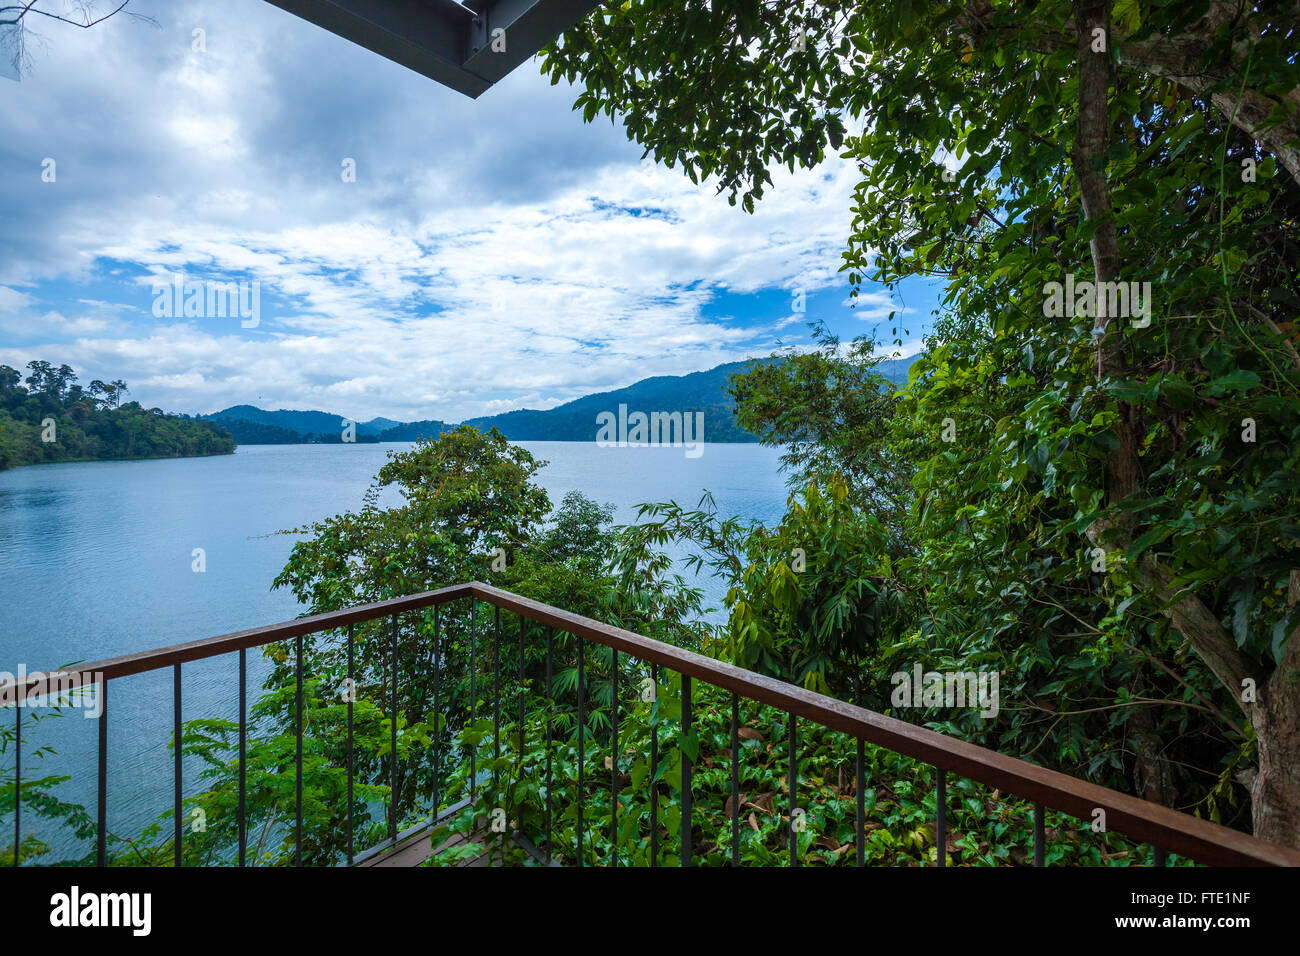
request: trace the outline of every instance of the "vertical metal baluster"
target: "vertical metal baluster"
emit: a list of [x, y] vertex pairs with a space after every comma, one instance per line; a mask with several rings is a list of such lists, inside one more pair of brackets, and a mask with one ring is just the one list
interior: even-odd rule
[[798, 835], [795, 829], [796, 812], [798, 808], [797, 799], [797, 774], [796, 751], [797, 718], [792, 712], [789, 716], [788, 737], [788, 780], [790, 821], [788, 837], [789, 841], [789, 862], [791, 866], [799, 866], [798, 847]]
[[181, 724], [182, 710], [182, 673], [180, 664], [176, 664], [173, 669], [174, 697], [173, 703], [174, 731], [174, 866], [179, 869], [182, 865], [182, 730]]
[[[493, 666], [494, 712], [494, 759], [499, 762], [500, 754], [500, 643], [501, 636], [500, 608], [496, 606], [494, 613]], [[493, 775], [493, 788], [494, 800], [499, 799], [499, 770], [494, 762]]]
[[856, 821], [857, 867], [865, 867], [865, 784], [864, 761], [864, 741], [860, 737], [857, 741], [856, 754]]
[[739, 698], [736, 692], [732, 690], [731, 699], [731, 776], [732, 832], [731, 836], [732, 866], [739, 866], [739, 820], [740, 816], [739, 797], [739, 764], [740, 748], [738, 732], [739, 728]]
[[525, 750], [524, 703], [525, 673], [525, 619], [519, 615], [519, 666], [517, 700], [518, 716], [517, 720], [518, 732], [518, 747], [519, 765], [522, 769]]
[[[681, 867], [691, 866], [692, 842], [692, 795], [691, 791], [692, 771], [692, 761], [684, 751], [682, 755], [681, 842], [681, 851], [679, 861]], [[691, 733], [691, 678], [685, 674], [681, 674], [682, 696], [682, 733], [684, 737]]]
[[1041, 804], [1035, 804], [1033, 818], [1034, 842], [1033, 865], [1037, 867], [1045, 866], [1045, 830], [1044, 809]]
[[440, 623], [440, 605], [434, 605], [434, 632], [433, 636], [434, 652], [433, 690], [434, 702], [433, 708], [434, 722], [433, 756], [434, 760], [433, 800], [433, 818], [437, 818], [440, 812], [440, 732], [439, 728], [440, 712], [440, 674], [441, 668]]
[[611, 726], [612, 730], [611, 747], [611, 866], [616, 868], [618, 864], [617, 833], [617, 818], [619, 786], [618, 735], [618, 651], [611, 648]]
[[578, 635], [578, 675], [577, 682], [578, 704], [578, 757], [577, 780], [577, 845], [578, 855], [577, 866], [581, 868], [584, 864], [584, 850], [585, 840], [583, 807], [584, 801], [585, 721], [585, 677], [584, 640]]
[[[657, 867], [659, 852], [658, 817], [658, 792], [656, 778], [658, 766], [658, 736], [657, 723], [651, 723], [650, 772], [649, 776], [650, 786], [650, 844], [651, 854], [650, 867]], [[658, 665], [651, 664], [651, 676], [654, 688], [654, 695], [652, 699], [652, 706], [657, 712], [658, 704]], [[653, 716], [657, 722], [657, 713]]]
[[302, 767], [303, 760], [303, 636], [297, 635], [295, 645], [296, 670], [296, 797], [295, 834], [295, 866], [302, 867], [303, 777]]
[[355, 695], [354, 652], [354, 626], [349, 624], [347, 636], [347, 676], [348, 682], [347, 719], [347, 859], [349, 866], [353, 864], [354, 854], [354, 775], [355, 771], [354, 760], [354, 701]]
[[102, 868], [107, 865], [106, 849], [107, 789], [107, 737], [108, 685], [107, 678], [100, 676], [98, 691], [100, 697], [99, 707], [98, 748], [97, 832], [97, 865]]
[[242, 867], [246, 866], [247, 826], [246, 772], [247, 754], [246, 740], [247, 736], [247, 672], [246, 649], [240, 648], [239, 655], [239, 785], [238, 810], [238, 865]]
[[391, 663], [390, 780], [389, 838], [395, 842], [398, 830], [399, 794], [398, 771], [398, 700], [397, 696], [398, 676], [398, 617], [394, 613], [391, 617]]
[[1154, 850], [1155, 856], [1154, 865], [1157, 867], [1163, 867], [1167, 866], [1167, 859], [1168, 855], [1167, 851], [1161, 848], [1155, 847]]
[[545, 674], [548, 703], [546, 718], [546, 805], [545, 809], [546, 829], [546, 860], [549, 865], [552, 859], [552, 717], [554, 710], [554, 697], [552, 679], [552, 659], [554, 628], [546, 627], [546, 651]]
[[946, 846], [947, 832], [946, 809], [946, 770], [937, 769], [938, 773], [936, 792], [936, 866], [941, 867], [946, 866]]
[[22, 711], [26, 697], [26, 684], [16, 691], [15, 708], [16, 719], [15, 726], [15, 806], [13, 866], [19, 866], [20, 848], [21, 781]]
[[[470, 723], [473, 724], [476, 718], [476, 612], [477, 602], [476, 598], [471, 598], [470, 629], [470, 700], [471, 706]], [[471, 773], [471, 798], [476, 798], [477, 794], [477, 744], [470, 751]]]

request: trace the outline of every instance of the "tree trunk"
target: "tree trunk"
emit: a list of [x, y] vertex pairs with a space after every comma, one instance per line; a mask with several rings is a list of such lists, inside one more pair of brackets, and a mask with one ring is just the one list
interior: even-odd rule
[[[1251, 786], [1253, 827], [1256, 837], [1300, 849], [1300, 627], [1289, 635], [1284, 653], [1256, 704], [1251, 709], [1251, 719], [1257, 735], [1258, 768]], [[1300, 599], [1300, 570], [1291, 572], [1289, 603], [1293, 607]]]
[[1251, 789], [1253, 830], [1256, 837], [1300, 850], [1300, 699], [1294, 678], [1289, 689], [1282, 688], [1284, 670], [1278, 668], [1264, 693], [1262, 702], [1252, 709], [1251, 719], [1257, 735], [1258, 767]]
[[[1172, 807], [1176, 801], [1177, 793], [1173, 780], [1172, 765], [1163, 752], [1162, 742], [1156, 727], [1151, 705], [1141, 705], [1133, 708], [1127, 722], [1135, 758], [1134, 776], [1135, 792], [1144, 799]], [[1147, 690], [1145, 667], [1140, 667], [1134, 678], [1132, 692], [1136, 697]]]
[[[1125, 69], [1162, 77], [1194, 93], [1206, 96], [1223, 117], [1269, 150], [1295, 181], [1300, 184], [1300, 116], [1294, 110], [1300, 103], [1300, 88], [1279, 96], [1263, 92], [1261, 86], [1267, 78], [1262, 68], [1253, 74], [1247, 69], [1250, 47], [1261, 38], [1256, 33], [1231, 43], [1231, 50], [1210, 71], [1202, 64], [1216, 42], [1216, 32], [1222, 27], [1244, 33], [1244, 27], [1236, 22], [1243, 16], [1237, 2], [1218, 0], [1208, 5], [1205, 16], [1185, 33], [1171, 36], [1155, 35], [1138, 42], [1115, 38], [1114, 46]], [[995, 12], [992, 0], [966, 0], [953, 22], [955, 32], [973, 47], [1001, 40], [993, 25]], [[1090, 30], [1077, 14], [1074, 23], [1067, 22], [1060, 31], [1044, 28], [1033, 45], [1040, 53], [1055, 53], [1067, 43], [1071, 31], [1090, 37]], [[1209, 92], [1226, 81], [1226, 89]]]
[[[1192, 593], [1175, 599], [1166, 574], [1149, 558], [1143, 558], [1136, 569], [1137, 579], [1149, 589], [1152, 603], [1162, 609], [1242, 707], [1256, 734], [1259, 764], [1251, 789], [1253, 828], [1257, 837], [1300, 850], [1300, 630], [1290, 635], [1284, 656], [1267, 681], [1251, 660], [1242, 653], [1215, 613]], [[1118, 281], [1121, 259], [1110, 196], [1103, 170], [1109, 135], [1110, 54], [1092, 51], [1093, 29], [1109, 32], [1111, 0], [1079, 0], [1076, 5], [1079, 111], [1077, 137], [1072, 159], [1085, 219], [1097, 222], [1090, 245], [1097, 282]], [[1133, 408], [1122, 402], [1116, 432], [1118, 447], [1106, 465], [1105, 484], [1108, 503], [1113, 507], [1141, 489], [1141, 425]], [[1119, 324], [1098, 317], [1098, 377], [1125, 376], [1128, 371]], [[1132, 515], [1120, 512], [1096, 522], [1086, 533], [1095, 544], [1112, 549], [1126, 549], [1136, 536]], [[1149, 800], [1155, 769], [1139, 747], [1138, 787]], [[1260, 698], [1254, 704], [1243, 700], [1243, 683], [1254, 680]], [[1136, 738], [1143, 739], [1141, 724], [1134, 726]]]

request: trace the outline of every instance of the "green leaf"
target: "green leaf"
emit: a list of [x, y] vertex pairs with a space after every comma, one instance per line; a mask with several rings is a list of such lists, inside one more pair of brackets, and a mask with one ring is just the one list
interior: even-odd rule
[[1247, 369], [1236, 369], [1230, 373], [1220, 376], [1209, 383], [1207, 391], [1212, 395], [1220, 395], [1230, 391], [1247, 391], [1260, 385], [1261, 381], [1256, 373]]

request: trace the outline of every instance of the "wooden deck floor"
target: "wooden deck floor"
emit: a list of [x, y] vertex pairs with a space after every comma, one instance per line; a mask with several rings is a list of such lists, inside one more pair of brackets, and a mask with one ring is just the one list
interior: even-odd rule
[[[423, 865], [434, 853], [431, 836], [436, 824], [431, 821], [398, 836], [397, 844], [382, 851], [365, 854], [353, 864], [358, 867], [417, 867]], [[489, 867], [495, 865], [490, 851], [486, 850], [480, 854], [448, 865], [454, 867]], [[531, 842], [521, 836], [516, 836], [515, 841], [527, 854], [540, 863], [545, 863], [544, 858]], [[437, 847], [441, 850], [469, 843], [470, 839], [463, 835], [457, 834]], [[444, 820], [465, 807], [469, 801], [462, 802], [443, 811], [438, 820]], [[558, 867], [558, 861], [552, 861], [549, 865]]]
[[[425, 832], [417, 835], [396, 847], [359, 865], [363, 867], [419, 867], [432, 856], [434, 851], [429, 834]], [[459, 861], [451, 865], [457, 867], [487, 867], [491, 865], [488, 855], [484, 853], [476, 857]], [[467, 843], [467, 838], [458, 834], [445, 842], [439, 849], [444, 849]]]

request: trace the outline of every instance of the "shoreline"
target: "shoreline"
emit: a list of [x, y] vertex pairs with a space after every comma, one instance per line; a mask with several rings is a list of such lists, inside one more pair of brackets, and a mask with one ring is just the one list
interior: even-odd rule
[[145, 461], [177, 460], [198, 458], [217, 457], [235, 454], [239, 446], [229, 451], [192, 454], [170, 455], [156, 455], [96, 458], [65, 458], [35, 462], [29, 462], [10, 466], [0, 467], [0, 473], [16, 470], [20, 468], [72, 463], [97, 463]]
[[[410, 445], [421, 439], [408, 440], [346, 443], [338, 442], [269, 442], [265, 443], [249, 442], [236, 446], [232, 451], [177, 455], [154, 455], [94, 458], [65, 458], [0, 467], [0, 474], [18, 469], [68, 463], [100, 463], [175, 460], [226, 456], [235, 454], [240, 447], [280, 447], [370, 445]], [[561, 444], [600, 445], [596, 440], [552, 439], [523, 438], [516, 439], [507, 437], [507, 441], [513, 444], [525, 442], [545, 442]], [[705, 445], [762, 445], [761, 441], [706, 441], [699, 443]], [[612, 445], [608, 447], [631, 448], [679, 447], [675, 445], [657, 445], [630, 442], [625, 445]]]

